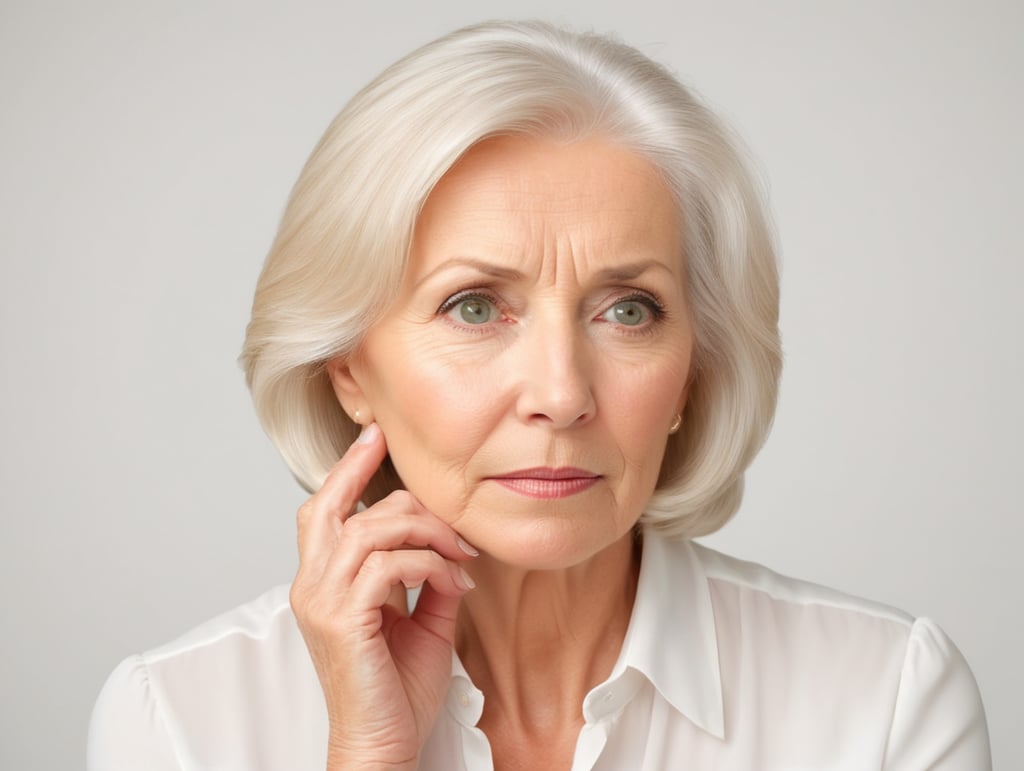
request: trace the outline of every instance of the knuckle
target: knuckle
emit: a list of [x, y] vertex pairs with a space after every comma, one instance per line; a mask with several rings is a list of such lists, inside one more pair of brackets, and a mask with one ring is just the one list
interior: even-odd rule
[[399, 489], [391, 492], [385, 499], [394, 506], [406, 509], [410, 509], [415, 508], [416, 503], [416, 499], [411, 493], [404, 489]]
[[341, 540], [347, 547], [359, 550], [367, 548], [372, 545], [373, 539], [373, 528], [366, 518], [356, 516], [345, 521], [341, 526]]
[[448, 572], [446, 560], [439, 554], [431, 550], [422, 550], [416, 552], [413, 566], [414, 570], [424, 578], [430, 575], [442, 575]]
[[313, 518], [316, 512], [316, 496], [308, 499], [298, 507], [296, 514], [296, 519], [299, 527], [302, 528]]
[[387, 552], [375, 551], [369, 554], [364, 561], [361, 570], [371, 574], [379, 574], [387, 569], [389, 562], [389, 556]]
[[360, 514], [357, 514], [347, 519], [342, 525], [342, 532], [347, 538], [362, 537], [367, 531], [368, 522], [366, 517]]

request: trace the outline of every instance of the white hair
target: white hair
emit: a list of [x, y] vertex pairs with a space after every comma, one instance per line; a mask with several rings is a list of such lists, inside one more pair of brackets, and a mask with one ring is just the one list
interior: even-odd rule
[[[707, 534], [721, 527], [740, 505], [744, 472], [764, 441], [774, 415], [781, 361], [778, 327], [778, 277], [771, 226], [762, 194], [733, 138], [717, 117], [665, 69], [634, 49], [602, 35], [576, 33], [541, 22], [491, 22], [461, 29], [422, 47], [395, 63], [351, 99], [325, 132], [297, 180], [257, 286], [241, 360], [261, 423], [302, 486], [314, 492], [360, 429], [340, 408], [324, 368], [328, 360], [353, 354], [367, 330], [389, 306], [401, 282], [417, 217], [433, 186], [472, 145], [492, 136], [518, 134], [574, 140], [597, 135], [645, 157], [660, 171], [677, 201], [681, 218], [688, 294], [695, 335], [693, 373], [681, 431], [669, 437], [658, 483], [640, 521], [679, 538]], [[371, 504], [402, 484], [388, 463], [368, 486], [364, 502]]]

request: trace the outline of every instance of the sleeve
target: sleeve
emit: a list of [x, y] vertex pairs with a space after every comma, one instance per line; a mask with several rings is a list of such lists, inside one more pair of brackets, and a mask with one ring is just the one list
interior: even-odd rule
[[988, 732], [980, 693], [974, 677], [960, 651], [933, 621], [921, 617], [914, 622], [907, 645], [883, 767], [887, 771], [920, 771], [924, 769], [938, 769], [942, 771], [992, 771]]
[[179, 760], [158, 701], [151, 685], [145, 660], [140, 656], [133, 656], [122, 662], [109, 676], [94, 706], [89, 726], [87, 750], [87, 771], [180, 771], [183, 767]]

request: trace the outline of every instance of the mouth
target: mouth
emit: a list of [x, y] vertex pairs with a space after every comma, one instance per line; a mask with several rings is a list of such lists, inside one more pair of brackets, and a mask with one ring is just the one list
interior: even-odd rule
[[555, 468], [539, 467], [535, 468], [519, 470], [488, 478], [513, 492], [527, 497], [543, 499], [563, 498], [585, 491], [594, 485], [601, 479], [601, 475], [582, 469], [570, 467]]

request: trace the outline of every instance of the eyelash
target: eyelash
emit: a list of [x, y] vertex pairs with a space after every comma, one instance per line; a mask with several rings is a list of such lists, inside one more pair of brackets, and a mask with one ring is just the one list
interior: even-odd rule
[[[445, 318], [447, 314], [462, 302], [473, 299], [479, 299], [487, 301], [497, 309], [499, 313], [503, 312], [502, 303], [492, 294], [480, 287], [476, 287], [457, 291], [443, 302], [436, 312], [437, 316]], [[462, 324], [449, 320], [452, 325], [463, 331], [478, 334], [485, 333], [490, 325], [474, 325]]]
[[642, 329], [631, 329], [623, 327], [629, 334], [643, 334], [649, 331], [655, 325], [664, 320], [667, 315], [667, 310], [658, 297], [651, 293], [645, 292], [635, 292], [618, 298], [603, 312], [615, 305], [625, 302], [638, 302], [646, 306], [652, 316], [651, 323], [644, 325]]
[[[624, 334], [641, 335], [649, 333], [653, 327], [663, 321], [667, 315], [667, 310], [659, 298], [652, 293], [635, 291], [617, 298], [608, 304], [598, 317], [617, 304], [625, 302], [638, 302], [644, 305], [652, 315], [652, 321], [639, 329], [632, 329], [620, 324]], [[484, 288], [477, 287], [458, 291], [446, 299], [437, 310], [436, 314], [443, 318], [460, 303], [472, 299], [482, 299], [493, 305], [499, 313], [503, 312], [502, 303], [492, 294]], [[477, 334], [486, 332], [487, 325], [466, 325], [450, 322], [462, 330]]]

